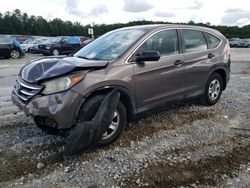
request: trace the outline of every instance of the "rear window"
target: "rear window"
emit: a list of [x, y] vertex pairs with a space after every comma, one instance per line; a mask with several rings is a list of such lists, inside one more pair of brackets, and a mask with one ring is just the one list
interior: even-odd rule
[[78, 37], [68, 37], [64, 40], [69, 44], [80, 44], [80, 38]]
[[220, 39], [211, 34], [207, 33], [206, 34], [207, 40], [210, 47], [211, 48], [216, 48], [220, 43]]
[[184, 29], [182, 30], [184, 42], [185, 48], [185, 52], [194, 52], [207, 50], [207, 45], [206, 40], [204, 35], [201, 31], [186, 29]]

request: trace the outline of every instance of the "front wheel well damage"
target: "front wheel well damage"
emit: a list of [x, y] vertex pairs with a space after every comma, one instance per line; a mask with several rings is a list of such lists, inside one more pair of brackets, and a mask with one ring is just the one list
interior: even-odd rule
[[135, 108], [134, 103], [132, 97], [128, 94], [127, 89], [122, 87], [111, 86], [107, 88], [101, 88], [94, 91], [88, 95], [87, 96], [85, 100], [85, 101], [94, 96], [95, 95], [105, 95], [111, 91], [112, 89], [117, 88], [120, 93], [120, 99], [121, 101], [124, 105], [127, 113], [128, 121], [129, 122], [135, 119]]

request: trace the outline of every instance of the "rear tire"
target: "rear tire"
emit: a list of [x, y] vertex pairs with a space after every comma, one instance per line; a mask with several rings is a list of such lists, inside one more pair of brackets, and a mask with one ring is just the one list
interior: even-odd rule
[[214, 73], [210, 75], [207, 81], [205, 88], [205, 92], [201, 99], [201, 103], [204, 105], [209, 106], [211, 106], [217, 103], [219, 100], [222, 93], [223, 83], [223, 81], [221, 77], [218, 73]]
[[[99, 146], [103, 146], [108, 145], [115, 141], [119, 138], [125, 127], [127, 123], [127, 114], [126, 109], [124, 105], [121, 101], [119, 101], [116, 112], [115, 111], [114, 117], [107, 132], [104, 134], [102, 139], [98, 145]], [[84, 102], [79, 111], [78, 115], [77, 122], [88, 121], [92, 120], [101, 104], [105, 96], [103, 95], [96, 95], [86, 100], [88, 101]]]

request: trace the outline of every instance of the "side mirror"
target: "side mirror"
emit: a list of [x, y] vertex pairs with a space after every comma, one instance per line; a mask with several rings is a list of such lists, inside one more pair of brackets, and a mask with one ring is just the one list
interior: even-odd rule
[[158, 61], [160, 58], [160, 53], [157, 51], [145, 51], [141, 53], [136, 55], [135, 57], [135, 61], [139, 62], [150, 61]]

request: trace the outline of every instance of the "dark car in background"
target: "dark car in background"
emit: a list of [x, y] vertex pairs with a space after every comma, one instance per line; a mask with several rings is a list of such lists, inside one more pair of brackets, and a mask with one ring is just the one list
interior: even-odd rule
[[65, 55], [72, 54], [76, 52], [82, 48], [83, 46], [81, 42], [80, 37], [74, 36], [60, 36], [53, 38], [54, 39], [48, 41], [48, 43], [46, 43], [38, 45], [39, 52], [43, 54], [44, 55], [55, 55], [53, 56], [61, 55]]
[[238, 38], [232, 38], [228, 39], [230, 47], [237, 47], [240, 39]]
[[20, 43], [14, 39], [9, 38], [5, 36], [0, 36], [0, 57], [8, 58], [10, 57], [16, 59], [17, 59], [24, 55], [24, 53], [21, 48], [20, 45]]
[[53, 36], [52, 38], [46, 38], [48, 39], [40, 43], [32, 45], [32, 46], [28, 48], [28, 52], [31, 53], [41, 53], [38, 46], [41, 44], [45, 44], [52, 43], [49, 41], [53, 40]]

